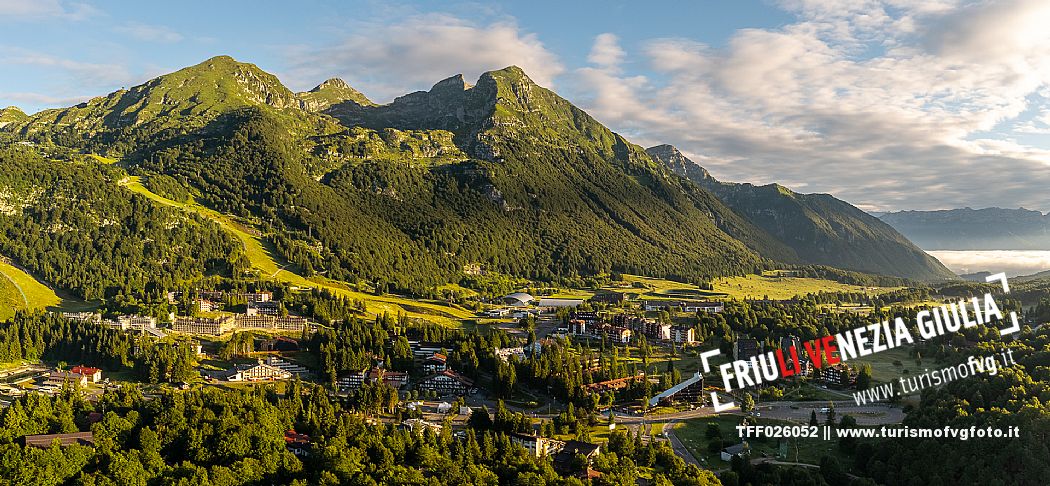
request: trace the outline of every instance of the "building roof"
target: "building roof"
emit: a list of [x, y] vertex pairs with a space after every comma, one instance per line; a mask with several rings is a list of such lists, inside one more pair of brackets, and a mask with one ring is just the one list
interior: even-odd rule
[[540, 307], [575, 307], [580, 305], [585, 301], [582, 299], [570, 299], [548, 298], [541, 298], [537, 305]]
[[475, 383], [473, 381], [451, 370], [445, 370], [445, 371], [432, 374], [425, 377], [421, 381], [423, 382], [428, 381], [434, 378], [441, 376], [445, 376], [454, 379], [459, 382], [468, 387], [472, 387]]
[[596, 453], [600, 450], [600, 445], [576, 440], [568, 440], [565, 443], [561, 451], [558, 456], [568, 456], [569, 459], [581, 454], [585, 456], [589, 456]]
[[286, 431], [284, 437], [286, 444], [310, 444], [310, 435], [297, 433], [294, 429], [289, 429], [291, 430]]
[[727, 454], [734, 455], [743, 453], [748, 450], [748, 445], [745, 443], [740, 443], [735, 445], [729, 446], [723, 449], [722, 448], [722, 452]]
[[649, 406], [656, 406], [661, 400], [672, 396], [698, 382], [702, 384], [704, 379], [698, 371], [693, 376], [686, 380], [653, 397], [649, 401]]
[[49, 448], [53, 442], [57, 440], [62, 447], [78, 444], [81, 445], [94, 446], [94, 438], [92, 432], [80, 432], [68, 434], [50, 434], [25, 436], [24, 440], [27, 447]]
[[519, 302], [523, 304], [528, 304], [536, 300], [532, 295], [522, 292], [516, 292], [507, 295], [502, 298], [506, 302], [511, 301], [515, 302]]
[[80, 366], [73, 367], [70, 371], [75, 374], [87, 375], [88, 376], [93, 375], [101, 371], [101, 369], [92, 367], [88, 367], [83, 365], [78, 365]]

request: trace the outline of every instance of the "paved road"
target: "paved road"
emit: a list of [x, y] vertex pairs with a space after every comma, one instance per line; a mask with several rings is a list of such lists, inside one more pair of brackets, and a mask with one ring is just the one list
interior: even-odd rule
[[670, 422], [665, 425], [663, 431], [675, 453], [681, 457], [688, 463], [701, 466], [700, 462], [693, 455], [689, 449], [685, 447], [683, 443], [678, 439], [674, 432], [674, 428], [679, 424], [676, 422]]

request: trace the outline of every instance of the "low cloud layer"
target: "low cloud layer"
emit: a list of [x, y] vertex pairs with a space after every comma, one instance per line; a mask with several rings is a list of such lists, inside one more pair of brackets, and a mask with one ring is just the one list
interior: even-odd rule
[[648, 62], [648, 73], [627, 73], [610, 52], [618, 52], [607, 34], [596, 38], [590, 66], [573, 72], [583, 92], [592, 94], [582, 103], [598, 118], [642, 143], [673, 143], [720, 178], [733, 181], [779, 182], [805, 192], [829, 192], [867, 209], [936, 208], [999, 206], [1050, 210], [1044, 191], [1050, 181], [1050, 151], [1020, 142], [1016, 136], [1048, 129], [1046, 114], [1050, 70], [1050, 3], [1017, 1], [960, 6], [899, 2], [863, 2], [857, 9], [841, 2], [793, 1], [783, 5], [798, 15], [798, 22], [774, 30], [750, 29], [736, 32], [723, 49], [684, 39], [653, 39], [628, 56]]

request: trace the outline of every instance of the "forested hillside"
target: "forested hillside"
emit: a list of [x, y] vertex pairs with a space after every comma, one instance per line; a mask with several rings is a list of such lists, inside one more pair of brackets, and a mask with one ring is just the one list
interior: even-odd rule
[[118, 188], [117, 181], [126, 175], [121, 168], [98, 163], [45, 161], [30, 149], [17, 148], [0, 151], [0, 254], [14, 260], [45, 281], [59, 284], [85, 300], [172, 287], [179, 282], [211, 274], [230, 275], [237, 272], [241, 248], [213, 223], [153, 204], [147, 199]]
[[778, 184], [758, 186], [746, 183], [721, 182], [713, 178], [707, 171], [684, 156], [674, 146], [662, 145], [647, 149], [653, 158], [662, 162], [673, 171], [693, 181], [713, 193], [728, 206], [793, 249], [803, 261], [859, 271], [895, 275], [922, 280], [939, 280], [956, 278], [950, 271], [887, 224], [844, 201], [827, 194], [800, 194]]

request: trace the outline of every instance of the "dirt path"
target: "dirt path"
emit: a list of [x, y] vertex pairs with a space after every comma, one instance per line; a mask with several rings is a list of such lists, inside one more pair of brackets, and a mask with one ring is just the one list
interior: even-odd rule
[[28, 299], [26, 294], [20, 285], [11, 277], [5, 273], [0, 271], [0, 275], [1, 274], [17, 289], [21, 296], [23, 300], [24, 306], [27, 310], [29, 308], [29, 304]]

